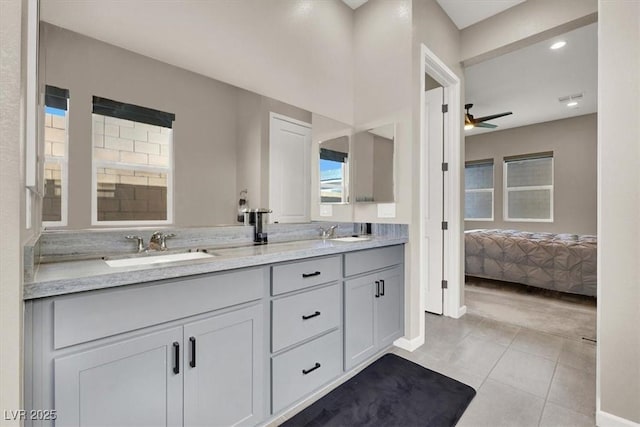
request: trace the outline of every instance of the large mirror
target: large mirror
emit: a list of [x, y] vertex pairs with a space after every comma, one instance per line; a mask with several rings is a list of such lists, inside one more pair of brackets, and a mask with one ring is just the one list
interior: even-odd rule
[[[45, 106], [43, 114], [44, 141], [40, 150], [45, 164], [44, 179], [43, 225], [48, 228], [80, 229], [105, 226], [115, 227], [148, 225], [205, 226], [239, 224], [241, 209], [272, 208], [271, 222], [309, 222], [312, 216], [312, 145], [312, 128], [325, 118], [295, 106], [207, 77], [42, 21], [40, 27], [39, 79]], [[324, 185], [332, 187], [333, 202], [348, 202], [348, 137], [344, 149], [344, 141], [326, 142], [321, 147], [333, 152], [332, 162], [343, 165], [341, 178]], [[279, 160], [279, 168], [271, 166]]]
[[319, 153], [320, 203], [324, 204], [333, 203], [342, 203], [344, 204], [349, 202], [349, 135], [344, 135], [329, 140], [321, 141], [318, 145]]
[[359, 132], [354, 135], [353, 155], [355, 159], [354, 174], [354, 197], [356, 203], [395, 203], [395, 124], [388, 124]]

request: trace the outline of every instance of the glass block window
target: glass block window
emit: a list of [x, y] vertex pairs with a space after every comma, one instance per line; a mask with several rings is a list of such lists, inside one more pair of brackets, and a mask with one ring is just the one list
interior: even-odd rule
[[[145, 115], [148, 111], [174, 116], [169, 114], [127, 104], [123, 104], [101, 98], [98, 107], [94, 97], [93, 130], [93, 224], [106, 225], [130, 223], [161, 224], [172, 222], [172, 151], [173, 135], [171, 125], [172, 118], [167, 122], [158, 121]], [[115, 106], [112, 115], [109, 107]], [[132, 120], [122, 117], [129, 117], [137, 120]]]
[[488, 221], [493, 221], [494, 217], [494, 167], [493, 160], [484, 160], [482, 161], [467, 162], [465, 165], [465, 220]]
[[68, 109], [69, 94], [68, 90], [46, 85], [45, 92], [44, 123], [44, 191], [42, 203], [42, 220], [44, 226], [63, 226], [67, 225], [68, 151]]
[[553, 153], [542, 153], [542, 154], [505, 158], [504, 165], [505, 186], [504, 193], [504, 215], [506, 221], [549, 222], [553, 222]]

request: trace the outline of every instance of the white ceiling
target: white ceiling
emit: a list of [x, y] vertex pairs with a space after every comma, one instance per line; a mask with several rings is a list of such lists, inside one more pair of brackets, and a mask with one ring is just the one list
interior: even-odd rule
[[471, 25], [488, 18], [525, 1], [526, 0], [436, 0], [459, 29], [463, 29]]
[[[488, 122], [500, 126], [495, 130], [500, 130], [593, 113], [597, 111], [597, 22], [569, 32], [565, 34], [469, 67], [465, 69], [465, 102], [475, 104], [470, 113], [477, 117], [512, 111], [512, 115], [490, 121]], [[557, 98], [580, 93], [584, 94], [577, 107], [570, 108], [564, 103], [559, 102]], [[566, 46], [557, 50], [550, 50], [549, 46], [560, 39], [567, 42]], [[477, 128], [464, 132], [467, 136], [493, 131], [489, 129]]]

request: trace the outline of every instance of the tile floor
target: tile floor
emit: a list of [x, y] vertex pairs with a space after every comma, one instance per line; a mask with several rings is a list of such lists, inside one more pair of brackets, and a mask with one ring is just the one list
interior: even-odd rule
[[594, 343], [570, 339], [544, 333], [470, 314], [458, 319], [426, 314], [426, 343], [412, 353], [396, 348], [393, 352], [417, 363], [474, 387], [478, 393], [457, 425], [461, 427], [523, 427], [527, 426], [562, 427], [595, 426], [595, 369], [596, 347]]

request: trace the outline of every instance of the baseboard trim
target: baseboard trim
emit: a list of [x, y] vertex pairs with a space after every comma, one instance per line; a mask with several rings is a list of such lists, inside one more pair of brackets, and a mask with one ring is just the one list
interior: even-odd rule
[[468, 306], [464, 305], [460, 307], [459, 307], [457, 312], [454, 318], [459, 318], [465, 315], [467, 311], [467, 307]]
[[614, 415], [600, 410], [596, 412], [596, 425], [599, 427], [640, 427], [640, 423], [637, 423], [627, 419]]
[[424, 336], [420, 336], [410, 340], [403, 337], [396, 340], [393, 344], [395, 346], [410, 352], [412, 352], [424, 344], [425, 340], [424, 341]]

